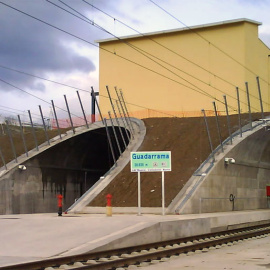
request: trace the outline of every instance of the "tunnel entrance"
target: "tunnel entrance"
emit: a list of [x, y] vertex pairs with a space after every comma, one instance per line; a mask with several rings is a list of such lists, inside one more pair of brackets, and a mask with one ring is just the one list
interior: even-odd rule
[[[105, 128], [99, 128], [72, 137], [48, 149], [26, 162], [25, 165], [27, 167], [28, 179], [30, 174], [37, 176], [35, 169], [39, 169], [39, 181], [42, 186], [38, 192], [39, 196], [43, 198], [43, 202], [37, 202], [38, 205], [44, 203], [42, 207], [35, 207], [40, 210], [32, 211], [33, 212], [48, 212], [55, 211], [56, 204], [54, 203], [56, 194], [62, 193], [66, 210], [70, 206], [100, 179], [100, 177], [106, 174], [114, 164], [114, 161], [108, 138], [107, 133]], [[113, 132], [112, 127], [108, 127], [108, 131], [112, 145], [114, 154], [116, 161], [125, 149], [125, 145], [128, 145], [129, 135], [124, 128], [121, 127], [122, 135], [117, 127]], [[118, 139], [118, 144], [116, 139]]]

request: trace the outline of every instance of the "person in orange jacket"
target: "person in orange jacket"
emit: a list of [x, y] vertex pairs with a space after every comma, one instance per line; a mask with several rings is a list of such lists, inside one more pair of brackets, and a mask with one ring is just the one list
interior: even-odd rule
[[62, 205], [63, 207], [62, 202], [63, 198], [62, 194], [58, 194], [57, 196], [58, 200], [58, 216], [62, 216]]

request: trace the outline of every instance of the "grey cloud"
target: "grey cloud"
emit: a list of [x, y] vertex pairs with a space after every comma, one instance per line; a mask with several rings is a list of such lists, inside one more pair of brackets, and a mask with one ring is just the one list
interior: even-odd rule
[[[0, 4], [0, 32], [1, 36], [0, 43], [0, 65], [21, 70], [25, 72], [39, 76], [50, 73], [56, 73], [67, 74], [78, 71], [86, 74], [95, 70], [94, 64], [88, 57], [80, 55], [69, 46], [66, 46], [71, 42], [91, 46], [77, 39], [30, 18]], [[47, 2], [38, 0], [6, 0], [6, 3], [43, 20], [49, 23], [92, 42], [98, 34], [98, 30], [70, 15], [56, 8]], [[37, 79], [16, 73], [0, 68], [0, 78], [20, 87], [31, 88], [38, 90], [45, 90], [44, 85], [38, 84]], [[83, 12], [87, 9], [81, 3], [74, 6]], [[0, 83], [0, 89], [5, 91], [13, 89]], [[73, 0], [68, 3], [75, 3]]]

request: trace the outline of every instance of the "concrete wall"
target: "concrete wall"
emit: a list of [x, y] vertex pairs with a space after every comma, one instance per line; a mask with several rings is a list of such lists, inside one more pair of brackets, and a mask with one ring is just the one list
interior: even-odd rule
[[[188, 201], [180, 211], [180, 213], [200, 213], [213, 212], [232, 211], [234, 206], [235, 211], [243, 210], [260, 209], [268, 208], [268, 204], [266, 194], [266, 185], [270, 185], [270, 139], [269, 132], [262, 128], [246, 138], [239, 143], [216, 163], [212, 170], [210, 171]], [[225, 156], [235, 159], [235, 164], [230, 164], [225, 167], [224, 160]], [[234, 204], [229, 199], [231, 193], [235, 198]]]
[[0, 182], [1, 197], [0, 198], [0, 214], [16, 214], [33, 213], [56, 212], [58, 211], [56, 195], [62, 192], [64, 196], [63, 205], [63, 209], [73, 203], [75, 199], [80, 197], [81, 193], [80, 181], [75, 181], [71, 174], [67, 174], [58, 181], [54, 182], [44, 181], [44, 175], [41, 168], [40, 169], [38, 159], [34, 159], [24, 163], [27, 168], [24, 172], [17, 168], [13, 169], [7, 174], [3, 178]]
[[[20, 170], [17, 165], [13, 162], [13, 168], [6, 172], [0, 179], [0, 214], [15, 214], [30, 213], [57, 212], [58, 208], [56, 194], [63, 193], [63, 211], [69, 207], [100, 179], [113, 165], [112, 157], [109, 149], [106, 132], [105, 128], [99, 128], [79, 134], [72, 134], [70, 138], [59, 141], [53, 145], [40, 147], [40, 152], [32, 150], [30, 154], [31, 158], [27, 159], [25, 157], [22, 164], [26, 166], [26, 170]], [[116, 159], [120, 156], [116, 151], [116, 144], [114, 138], [112, 138], [115, 151]]]
[[[232, 229], [243, 228], [250, 226], [255, 226], [261, 224], [266, 224], [269, 222], [270, 214], [270, 210], [263, 210], [259, 211], [252, 211], [237, 213], [217, 213], [192, 216], [194, 215], [188, 215], [179, 217], [179, 220], [175, 219], [169, 220], [163, 220], [160, 218], [159, 222], [152, 224], [141, 222], [141, 228], [138, 226], [127, 231], [123, 231], [121, 236], [116, 239], [112, 239], [114, 235], [108, 235], [107, 240], [105, 237], [95, 242], [101, 244], [105, 239], [108, 243], [96, 248], [92, 245], [94, 251], [106, 250], [127, 247], [133, 245], [138, 245], [187, 237]], [[90, 248], [86, 249], [84, 246], [84, 249], [79, 249], [79, 251], [84, 252], [90, 251]]]

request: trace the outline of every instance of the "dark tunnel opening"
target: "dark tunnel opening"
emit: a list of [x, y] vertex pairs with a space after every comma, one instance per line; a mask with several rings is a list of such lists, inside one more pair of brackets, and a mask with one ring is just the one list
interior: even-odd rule
[[[35, 167], [37, 164], [41, 171], [42, 183], [43, 186], [42, 191], [43, 200], [46, 201], [48, 197], [54, 198], [56, 194], [60, 193], [63, 194], [67, 207], [73, 204], [75, 200], [82, 196], [90, 188], [103, 176], [107, 173], [114, 164], [114, 160], [105, 127], [89, 131], [73, 137], [51, 147], [38, 155], [25, 166], [29, 167]], [[116, 161], [129, 143], [129, 132], [123, 128], [118, 128], [107, 127]], [[48, 193], [52, 193], [49, 197]]]

